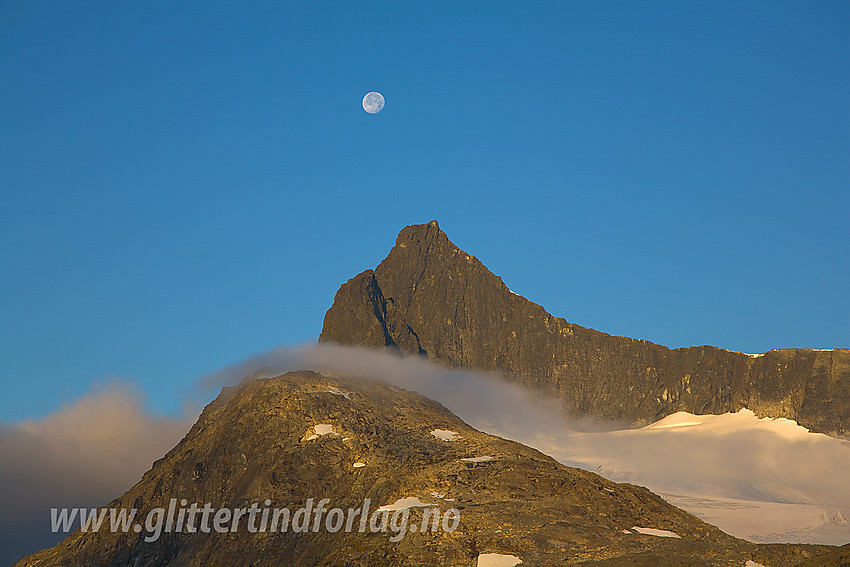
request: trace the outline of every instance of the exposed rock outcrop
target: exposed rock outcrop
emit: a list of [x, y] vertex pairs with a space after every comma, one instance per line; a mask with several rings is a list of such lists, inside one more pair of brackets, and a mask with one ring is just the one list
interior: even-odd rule
[[567, 322], [546, 312], [542, 307], [512, 292], [477, 259], [456, 247], [434, 221], [427, 224], [408, 226], [401, 231], [392, 250], [375, 270], [366, 270], [342, 285], [325, 317], [320, 341], [372, 347], [395, 347], [403, 351], [423, 354], [448, 365], [502, 371], [517, 381], [564, 400], [571, 412], [644, 424], [680, 410], [695, 413], [722, 413], [747, 407], [762, 417], [787, 417], [812, 430], [840, 436], [850, 436], [850, 350], [779, 349], [755, 356], [707, 346], [671, 349], [647, 341], [615, 336]]

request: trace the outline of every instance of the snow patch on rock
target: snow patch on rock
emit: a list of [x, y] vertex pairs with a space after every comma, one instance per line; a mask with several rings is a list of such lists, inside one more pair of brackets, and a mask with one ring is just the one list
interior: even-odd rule
[[474, 463], [491, 461], [495, 459], [491, 456], [487, 455], [483, 456], [468, 458], [463, 458], [459, 461], [466, 462], [470, 462]]
[[327, 424], [318, 424], [313, 427], [314, 433], [310, 435], [305, 439], [308, 441], [313, 440], [325, 435], [338, 435], [338, 433], [334, 431], [333, 425]]
[[446, 494], [444, 493], [439, 493], [435, 491], [431, 491], [429, 494], [434, 497], [437, 498], [441, 499], [448, 502], [452, 502], [456, 500], [453, 498], [446, 498]]
[[332, 393], [343, 397], [348, 400], [351, 400], [350, 393], [337, 388], [336, 387], [328, 386], [328, 391]]
[[450, 430], [436, 429], [430, 432], [432, 435], [444, 441], [451, 441], [455, 440], [458, 435], [458, 433]]
[[522, 562], [520, 558], [513, 555], [493, 553], [487, 553], [485, 554], [480, 554], [477, 559], [477, 567], [514, 567]]
[[641, 534], [655, 536], [660, 537], [677, 538], [682, 537], [671, 531], [652, 528], [646, 528], [635, 526], [631, 528], [632, 530]]
[[392, 504], [382, 506], [376, 511], [393, 511], [415, 507], [428, 507], [433, 506], [433, 504], [422, 502], [418, 497], [405, 497], [398, 500]]

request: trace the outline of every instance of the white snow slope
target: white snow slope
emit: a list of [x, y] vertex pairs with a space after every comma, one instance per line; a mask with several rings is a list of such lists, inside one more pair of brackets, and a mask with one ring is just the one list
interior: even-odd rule
[[674, 504], [721, 528], [729, 534], [756, 542], [801, 542], [839, 545], [850, 542], [850, 442], [810, 432], [789, 419], [757, 418], [750, 410], [718, 415], [697, 415], [680, 412], [643, 428], [593, 433], [565, 431], [560, 435], [540, 434], [521, 440], [549, 454], [565, 464], [594, 471], [612, 480], [644, 485]]

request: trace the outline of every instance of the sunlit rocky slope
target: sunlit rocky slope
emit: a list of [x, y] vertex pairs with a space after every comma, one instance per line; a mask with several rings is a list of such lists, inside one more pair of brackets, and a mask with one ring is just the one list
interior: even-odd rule
[[110, 507], [137, 507], [142, 515], [157, 507], [167, 508], [172, 497], [220, 508], [248, 508], [253, 503], [296, 511], [310, 500], [329, 499], [328, 508], [357, 508], [369, 497], [374, 507], [409, 508], [409, 525], [421, 525], [425, 503], [444, 512], [455, 507], [459, 516], [455, 531], [410, 531], [392, 542], [393, 531], [356, 533], [318, 531], [274, 533], [241, 529], [231, 533], [166, 533], [148, 543], [149, 531], [74, 533], [58, 545], [20, 560], [18, 566], [74, 565], [191, 566], [411, 566], [434, 565], [472, 566], [494, 554], [530, 565], [642, 565], [742, 566], [749, 560], [768, 566], [789, 565], [829, 550], [819, 546], [759, 546], [738, 540], [670, 505], [644, 488], [612, 482], [590, 472], [561, 465], [536, 450], [476, 431], [439, 404], [417, 394], [378, 382], [334, 378], [306, 371], [249, 381], [225, 391], [205, 409], [186, 437]]

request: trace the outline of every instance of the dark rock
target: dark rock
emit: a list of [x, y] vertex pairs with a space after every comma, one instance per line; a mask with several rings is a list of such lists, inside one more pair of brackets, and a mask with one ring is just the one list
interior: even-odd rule
[[799, 563], [796, 567], [850, 567], [850, 543], [840, 547], [834, 548], [815, 554], [815, 556]]
[[444, 364], [504, 372], [517, 381], [565, 401], [571, 412], [644, 424], [678, 411], [718, 414], [747, 407], [762, 417], [787, 417], [814, 431], [840, 436], [850, 435], [850, 350], [776, 349], [757, 357], [708, 346], [670, 349], [647, 341], [609, 335], [550, 315], [540, 306], [513, 293], [477, 259], [456, 247], [434, 221], [428, 224], [408, 226], [401, 231], [392, 250], [374, 271], [367, 270], [343, 284], [325, 318], [320, 341], [372, 347], [396, 347], [406, 352], [421, 353]]

